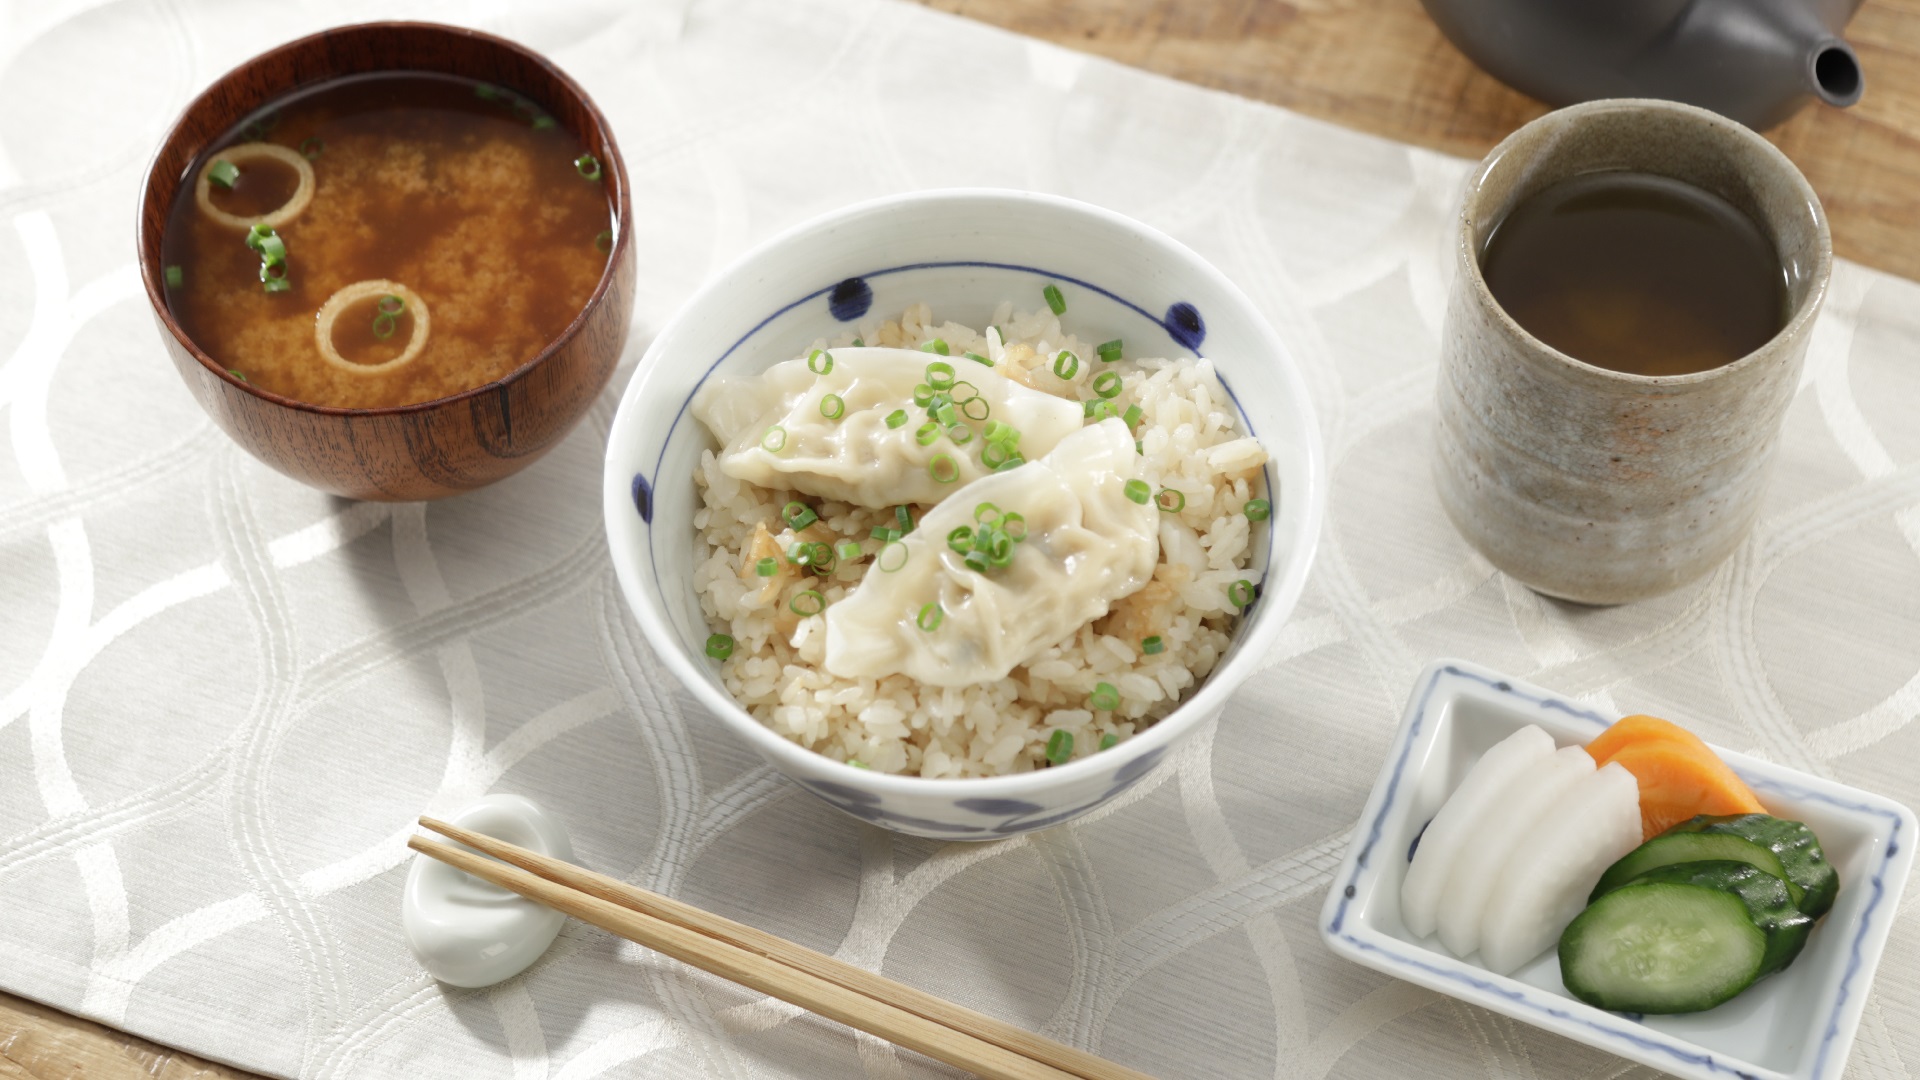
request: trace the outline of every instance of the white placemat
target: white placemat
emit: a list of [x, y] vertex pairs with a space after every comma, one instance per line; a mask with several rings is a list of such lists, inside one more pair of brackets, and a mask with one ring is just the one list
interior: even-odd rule
[[[629, 363], [699, 281], [769, 232], [855, 199], [922, 187], [975, 184], [1055, 190], [1136, 216], [1192, 244], [1256, 297], [1306, 368], [1330, 450], [1333, 510], [1306, 599], [1267, 668], [1163, 774], [1096, 819], [995, 845], [942, 847], [852, 823], [777, 778], [669, 685], [617, 597], [598, 520], [598, 457], [618, 385], [567, 444], [516, 480], [433, 506], [352, 504], [299, 488], [237, 451], [192, 404], [163, 354], [131, 264], [136, 185], [163, 128], [196, 89], [248, 54], [323, 25], [395, 13], [368, 3], [72, 2], [0, 8], [0, 652], [0, 987], [206, 1055], [274, 1074], [578, 1080], [593, 1076], [913, 1078], [947, 1071], [576, 925], [530, 974], [488, 991], [447, 991], [424, 976], [400, 939], [397, 909], [409, 821], [486, 790], [527, 793], [564, 817], [583, 861], [1167, 1077], [1620, 1077], [1618, 1060], [1333, 959], [1313, 928], [1320, 899], [1417, 669], [1436, 654], [1465, 656], [1605, 705], [1684, 717], [1710, 739], [1915, 802], [1920, 701], [1920, 287], [1840, 264], [1761, 525], [1709, 583], [1629, 608], [1585, 611], [1545, 602], [1490, 570], [1445, 523], [1427, 478], [1434, 357], [1448, 272], [1442, 232], [1465, 164], [884, 0], [398, 5], [406, 15], [471, 22], [543, 49], [587, 86], [615, 125], [633, 174], [641, 282]], [[1848, 1075], [1898, 1078], [1920, 1054], [1920, 939], [1908, 910], [1898, 922]]]

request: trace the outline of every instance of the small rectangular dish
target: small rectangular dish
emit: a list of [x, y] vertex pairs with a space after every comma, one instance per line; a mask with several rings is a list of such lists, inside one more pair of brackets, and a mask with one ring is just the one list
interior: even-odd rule
[[1483, 751], [1525, 724], [1538, 724], [1562, 746], [1584, 745], [1616, 719], [1565, 697], [1461, 660], [1437, 660], [1422, 673], [1321, 913], [1321, 933], [1337, 955], [1679, 1077], [1760, 1080], [1830, 1080], [1841, 1075], [1914, 857], [1914, 812], [1890, 799], [1714, 747], [1775, 815], [1804, 822], [1814, 830], [1841, 879], [1840, 895], [1793, 965], [1721, 1006], [1694, 1014], [1641, 1017], [1596, 1009], [1572, 997], [1562, 985], [1557, 955], [1552, 949], [1506, 977], [1448, 953], [1435, 938], [1417, 939], [1401, 924], [1400, 890], [1415, 839]]

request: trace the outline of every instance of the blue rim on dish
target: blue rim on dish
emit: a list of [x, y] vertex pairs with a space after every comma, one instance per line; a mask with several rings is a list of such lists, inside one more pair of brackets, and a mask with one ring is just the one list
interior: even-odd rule
[[[1626, 1014], [1611, 1014], [1571, 999], [1548, 994], [1513, 979], [1487, 973], [1483, 976], [1426, 961], [1414, 952], [1392, 949], [1356, 936], [1346, 925], [1348, 910], [1357, 897], [1357, 885], [1382, 839], [1390, 813], [1401, 794], [1409, 761], [1428, 717], [1429, 707], [1443, 678], [1459, 678], [1539, 708], [1556, 711], [1604, 731], [1612, 722], [1597, 712], [1547, 692], [1527, 692], [1506, 679], [1493, 678], [1451, 663], [1435, 665], [1420, 691], [1411, 722], [1404, 726], [1383, 801], [1371, 818], [1345, 881], [1336, 880], [1332, 919], [1323, 921], [1323, 932], [1358, 951], [1374, 954], [1392, 963], [1497, 996], [1524, 1010], [1583, 1027], [1607, 1038], [1668, 1056], [1678, 1063], [1745, 1080], [1761, 1080], [1760, 1075], [1735, 1066], [1678, 1038], [1644, 1028], [1628, 1028], [1598, 1018], [1634, 1020]], [[1887, 874], [1906, 840], [1900, 836], [1905, 819], [1893, 808], [1837, 798], [1831, 794], [1779, 780], [1742, 773], [1740, 778], [1757, 789], [1794, 799], [1819, 801], [1853, 813], [1885, 818], [1890, 825], [1880, 859], [1864, 886], [1872, 891], [1848, 946], [1847, 964], [1821, 1034], [1809, 1078], [1823, 1079], [1842, 1024], [1841, 1016], [1856, 989], [1854, 984], [1865, 964], [1863, 945], [1874, 924], [1874, 915], [1885, 899]]]

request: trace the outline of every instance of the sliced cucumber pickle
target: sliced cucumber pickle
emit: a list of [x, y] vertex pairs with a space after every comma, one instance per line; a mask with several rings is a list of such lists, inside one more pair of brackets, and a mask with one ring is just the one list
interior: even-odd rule
[[1673, 827], [1664, 836], [1686, 833], [1732, 835], [1760, 844], [1773, 852], [1782, 864], [1786, 879], [1799, 887], [1803, 893], [1797, 904], [1807, 915], [1817, 918], [1828, 911], [1836, 898], [1839, 885], [1837, 873], [1826, 858], [1816, 835], [1802, 823], [1761, 814], [1724, 815], [1700, 815]]
[[1790, 898], [1797, 908], [1802, 904], [1803, 889], [1791, 880], [1781, 860], [1770, 847], [1742, 836], [1723, 832], [1678, 832], [1670, 831], [1647, 841], [1612, 865], [1602, 876], [1589, 897], [1590, 902], [1643, 874], [1667, 865], [1708, 860], [1728, 860], [1746, 863], [1785, 882]]
[[1766, 975], [1786, 967], [1799, 954], [1811, 930], [1813, 919], [1794, 905], [1783, 880], [1745, 863], [1726, 860], [1712, 860], [1659, 867], [1635, 878], [1633, 883], [1677, 883], [1715, 888], [1736, 895], [1745, 905], [1750, 920], [1766, 937], [1766, 948], [1759, 974]]
[[1736, 996], [1759, 978], [1768, 950], [1767, 935], [1753, 922], [1742, 899], [1735, 893], [1710, 886], [1683, 882], [1642, 880], [1611, 891], [1587, 907], [1563, 932], [1558, 948], [1563, 983], [1578, 999], [1605, 1010], [1651, 1014], [1685, 1013], [1709, 1009]]

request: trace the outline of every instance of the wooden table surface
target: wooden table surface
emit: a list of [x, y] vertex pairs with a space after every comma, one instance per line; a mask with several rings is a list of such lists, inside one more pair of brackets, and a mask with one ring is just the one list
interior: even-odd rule
[[[1369, 132], [1476, 159], [1513, 129], [1546, 109], [1480, 72], [1446, 42], [1413, 0], [935, 0], [919, 2], [1180, 79], [1250, 97]], [[1847, 31], [1867, 77], [1864, 98], [1849, 111], [1813, 106], [1767, 135], [1806, 173], [1828, 210], [1837, 254], [1899, 275], [1920, 279], [1920, 33], [1920, 0], [1867, 0]], [[208, 1080], [251, 1077], [0, 993], [0, 1080]]]

